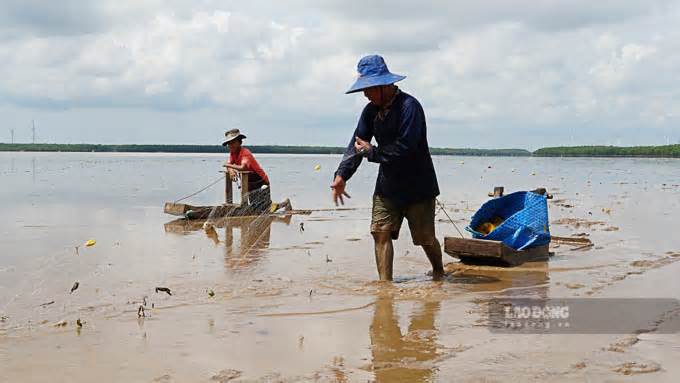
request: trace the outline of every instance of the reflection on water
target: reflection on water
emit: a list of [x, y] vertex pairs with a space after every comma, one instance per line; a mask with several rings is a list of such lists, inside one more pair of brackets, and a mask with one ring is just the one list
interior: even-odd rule
[[[404, 293], [394, 290], [379, 290], [369, 331], [371, 344], [373, 370], [376, 382], [411, 381], [431, 381], [435, 379], [436, 364], [441, 356], [441, 346], [437, 343], [439, 332], [435, 322], [440, 312], [441, 302], [445, 295], [433, 294], [426, 298], [407, 302], [397, 299]], [[549, 278], [547, 262], [529, 262], [518, 268], [508, 268], [477, 266], [468, 266], [458, 263], [447, 277], [444, 283], [452, 283], [470, 292], [484, 293], [489, 292], [496, 296], [531, 296], [548, 298]], [[411, 302], [414, 305], [409, 313], [407, 330], [402, 331], [398, 313], [403, 305], [410, 307]], [[486, 312], [487, 299], [481, 299], [476, 301], [482, 312]]]
[[403, 335], [399, 323], [399, 318], [396, 312], [394, 296], [390, 293], [384, 293], [377, 299], [371, 325], [369, 330], [371, 343], [372, 359], [376, 382], [411, 381], [415, 382], [430, 381], [434, 373], [434, 360], [438, 356], [436, 340], [435, 318], [440, 308], [440, 300], [430, 300], [417, 303], [418, 307], [411, 313], [407, 332]]
[[450, 274], [446, 281], [462, 285], [471, 292], [490, 292], [505, 296], [520, 296], [531, 295], [539, 297], [547, 297], [549, 290], [549, 269], [547, 261], [527, 262], [519, 267], [510, 268], [489, 266], [473, 266], [460, 263], [454, 263], [447, 265], [447, 270]]
[[[207, 237], [217, 246], [224, 246], [225, 257], [224, 255], [225, 266], [229, 269], [244, 268], [258, 261], [263, 256], [263, 251], [270, 247], [271, 227], [274, 222], [290, 225], [292, 215], [278, 216], [263, 215], [255, 217], [226, 217], [210, 221], [198, 220], [176, 219], [164, 225], [165, 231], [171, 233], [186, 234], [197, 231], [204, 231]], [[239, 244], [234, 252], [235, 243]], [[234, 236], [237, 230], [238, 235]]]

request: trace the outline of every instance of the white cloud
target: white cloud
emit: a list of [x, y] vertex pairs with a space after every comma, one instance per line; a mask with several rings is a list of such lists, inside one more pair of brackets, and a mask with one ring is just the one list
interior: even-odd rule
[[[91, 107], [104, 118], [125, 108], [139, 108], [157, 114], [180, 112], [189, 119], [194, 116], [261, 130], [266, 143], [295, 143], [304, 138], [310, 143], [341, 144], [348, 138], [364, 99], [341, 94], [353, 81], [356, 62], [363, 53], [383, 53], [392, 71], [409, 75], [401, 87], [421, 99], [429, 118], [431, 141], [435, 146], [515, 146], [559, 144], [567, 137], [562, 131], [586, 130], [589, 135], [578, 135], [582, 143], [605, 141], [612, 131], [627, 138], [630, 145], [678, 124], [680, 104], [678, 66], [680, 62], [680, 12], [677, 2], [625, 0], [614, 2], [504, 0], [472, 3], [462, 1], [349, 3], [345, 1], [293, 2], [179, 1], [65, 1], [62, 6], [44, 6], [44, 2], [11, 0], [0, 5], [0, 103], [17, 113], [72, 114]], [[178, 127], [168, 130], [168, 139], [206, 142], [213, 137]], [[101, 141], [122, 140], [113, 128], [102, 132]], [[280, 132], [299, 132], [301, 127], [315, 128], [301, 136]], [[632, 130], [643, 128], [650, 130], [644, 135]], [[549, 129], [551, 134], [534, 134]]]

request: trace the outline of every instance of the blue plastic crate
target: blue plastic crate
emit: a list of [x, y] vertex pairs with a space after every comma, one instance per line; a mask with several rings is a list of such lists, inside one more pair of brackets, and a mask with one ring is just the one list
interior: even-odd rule
[[[480, 208], [472, 217], [470, 224], [465, 229], [473, 234], [473, 238], [500, 241], [517, 251], [536, 246], [545, 245], [550, 242], [548, 211], [546, 196], [526, 191], [520, 191], [501, 197], [492, 199], [483, 204]], [[502, 218], [503, 222], [487, 235], [473, 230], [482, 223], [488, 222], [495, 216]]]

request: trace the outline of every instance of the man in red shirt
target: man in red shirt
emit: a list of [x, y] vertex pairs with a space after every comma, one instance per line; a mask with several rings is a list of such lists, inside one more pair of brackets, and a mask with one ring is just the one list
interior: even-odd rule
[[231, 129], [224, 134], [226, 138], [222, 145], [229, 147], [230, 156], [225, 166], [228, 170], [232, 180], [236, 179], [238, 175], [238, 171], [247, 171], [251, 173], [248, 176], [248, 188], [249, 192], [248, 199], [249, 206], [259, 213], [270, 211], [275, 211], [280, 208], [286, 208], [287, 211], [291, 208], [289, 199], [279, 204], [272, 204], [270, 189], [270, 183], [267, 175], [254, 157], [250, 150], [242, 146], [242, 140], [247, 137], [240, 133], [239, 129]]

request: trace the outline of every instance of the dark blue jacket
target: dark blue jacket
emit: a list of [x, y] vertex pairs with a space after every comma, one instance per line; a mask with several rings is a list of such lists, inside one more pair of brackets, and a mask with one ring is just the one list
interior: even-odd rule
[[403, 92], [398, 92], [386, 116], [382, 119], [378, 118], [380, 108], [370, 103], [364, 108], [354, 133], [336, 173], [346, 181], [354, 174], [361, 162], [362, 156], [356, 154], [354, 147], [355, 135], [368, 142], [375, 137], [377, 144], [370, 152], [367, 159], [380, 164], [375, 190], [375, 194], [389, 199], [401, 207], [427, 199], [431, 199], [439, 195], [439, 188], [426, 137], [426, 124], [424, 112], [419, 102], [413, 97]]

